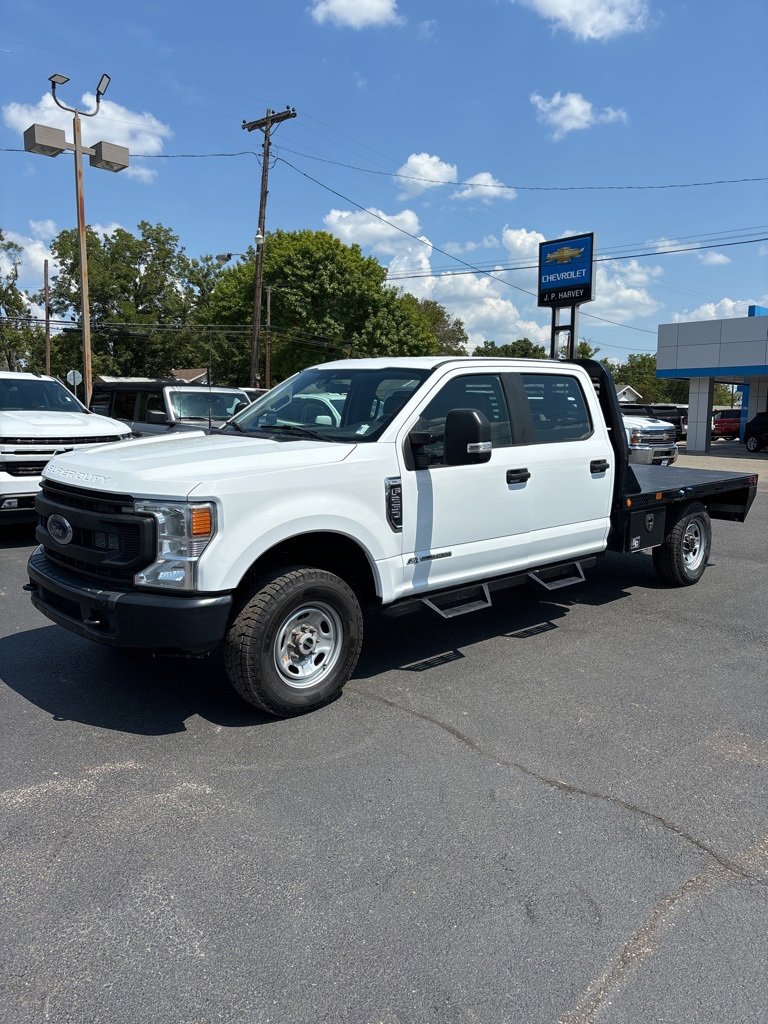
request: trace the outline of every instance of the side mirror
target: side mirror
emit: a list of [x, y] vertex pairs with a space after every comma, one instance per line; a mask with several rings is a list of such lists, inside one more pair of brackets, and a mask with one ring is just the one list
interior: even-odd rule
[[159, 425], [168, 423], [168, 418], [165, 412], [158, 410], [148, 410], [146, 413], [146, 422], [149, 424]]
[[490, 423], [485, 415], [476, 409], [453, 409], [447, 415], [445, 424], [444, 443], [444, 460], [446, 465], [463, 465], [484, 463], [490, 460], [492, 451], [491, 432]]

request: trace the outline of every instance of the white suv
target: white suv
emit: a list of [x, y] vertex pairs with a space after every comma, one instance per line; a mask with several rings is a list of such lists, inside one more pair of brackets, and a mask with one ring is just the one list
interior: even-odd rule
[[28, 373], [0, 371], [0, 524], [14, 519], [32, 517], [43, 468], [53, 455], [97, 444], [121, 440], [131, 436], [131, 431], [125, 424], [91, 412], [60, 382], [54, 378]]

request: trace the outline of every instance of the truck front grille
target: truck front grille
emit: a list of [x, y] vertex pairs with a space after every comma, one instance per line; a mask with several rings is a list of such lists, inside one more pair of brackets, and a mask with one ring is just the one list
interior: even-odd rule
[[100, 444], [125, 440], [127, 435], [121, 434], [110, 435], [73, 437], [71, 436], [63, 437], [0, 437], [0, 444], [7, 445], [31, 445], [39, 447], [49, 447], [64, 448], [69, 451], [75, 446], [91, 444]]
[[40, 476], [47, 462], [41, 460], [36, 462], [0, 462], [0, 471], [4, 471], [9, 475], [15, 477], [29, 477]]
[[[153, 517], [136, 513], [133, 508], [133, 499], [128, 495], [96, 492], [44, 480], [36, 503], [39, 519], [36, 535], [51, 561], [69, 570], [93, 578], [130, 585], [135, 574], [153, 562], [156, 556], [156, 525]], [[49, 519], [55, 515], [63, 518], [71, 529], [72, 538], [64, 544], [58, 541], [48, 529]]]

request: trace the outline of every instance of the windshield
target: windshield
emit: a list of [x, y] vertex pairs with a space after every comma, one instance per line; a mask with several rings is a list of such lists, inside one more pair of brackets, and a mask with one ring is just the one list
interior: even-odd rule
[[208, 391], [201, 388], [198, 392], [170, 392], [170, 400], [175, 416], [180, 419], [198, 419], [208, 421], [208, 419], [227, 420], [249, 402], [247, 396], [241, 390], [223, 391]]
[[58, 381], [52, 380], [19, 378], [19, 379], [0, 378], [0, 411], [48, 411], [85, 412], [89, 411]]
[[305, 370], [274, 388], [234, 418], [226, 428], [247, 433], [261, 431], [279, 436], [281, 426], [286, 434], [338, 442], [353, 443], [376, 440], [402, 407], [429, 376], [430, 370], [391, 367], [378, 369], [324, 369], [320, 367]]

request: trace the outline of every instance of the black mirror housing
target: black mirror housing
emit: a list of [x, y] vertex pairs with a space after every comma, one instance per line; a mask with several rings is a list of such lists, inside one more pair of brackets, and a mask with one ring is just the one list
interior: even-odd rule
[[485, 415], [477, 409], [453, 409], [446, 416], [444, 440], [444, 457], [446, 465], [459, 465], [485, 463], [491, 458], [492, 448], [490, 423]]

